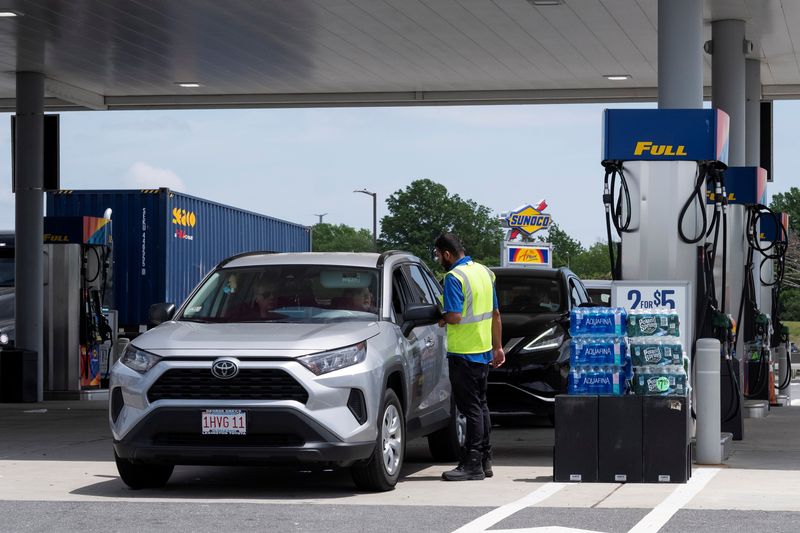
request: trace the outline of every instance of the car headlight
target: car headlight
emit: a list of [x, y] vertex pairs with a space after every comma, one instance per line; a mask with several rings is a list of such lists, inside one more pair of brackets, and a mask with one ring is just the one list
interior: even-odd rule
[[528, 353], [559, 348], [563, 342], [565, 337], [565, 331], [561, 326], [556, 325], [549, 328], [534, 338], [520, 350], [520, 353]]
[[140, 373], [144, 374], [154, 366], [161, 360], [161, 357], [137, 348], [130, 343], [126, 348], [120, 360], [124, 365]]
[[10, 340], [9, 336], [5, 333], [0, 333], [0, 345], [6, 345], [8, 344]]
[[360, 342], [358, 344], [336, 350], [299, 357], [298, 361], [316, 375], [321, 375], [363, 362], [366, 356], [366, 342]]

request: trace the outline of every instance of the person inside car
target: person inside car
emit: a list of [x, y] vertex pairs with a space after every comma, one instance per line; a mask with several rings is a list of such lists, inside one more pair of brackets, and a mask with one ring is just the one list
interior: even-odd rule
[[345, 289], [344, 293], [348, 300], [347, 303], [347, 309], [368, 312], [375, 312], [372, 294], [368, 287], [364, 287], [362, 288], [357, 288]]
[[276, 306], [276, 291], [274, 286], [265, 280], [260, 279], [254, 282], [251, 292], [251, 299], [238, 305], [228, 317], [232, 320], [252, 321], [263, 320], [271, 320], [284, 318], [284, 315], [272, 311]]

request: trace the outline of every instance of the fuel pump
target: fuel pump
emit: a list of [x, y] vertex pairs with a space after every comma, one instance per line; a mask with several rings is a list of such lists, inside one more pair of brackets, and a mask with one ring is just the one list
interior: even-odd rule
[[112, 291], [105, 292], [110, 279], [112, 244], [110, 219], [84, 216], [70, 217], [45, 217], [45, 258], [46, 263], [44, 316], [45, 396], [49, 399], [74, 399], [91, 397], [91, 390], [102, 388], [103, 369], [101, 362], [104, 354], [110, 354], [116, 331], [108, 319], [110, 303], [106, 298]]
[[[714, 337], [720, 340], [722, 347], [720, 366], [720, 377], [722, 430], [733, 434], [735, 440], [742, 439], [744, 397], [748, 394], [747, 385], [741, 382], [741, 364], [747, 364], [747, 353], [735, 353], [739, 336], [751, 331], [756, 323], [763, 324], [763, 317], [757, 320], [755, 312], [743, 313], [742, 309], [750, 308], [757, 309], [754, 296], [755, 292], [752, 273], [752, 255], [747, 255], [743, 264], [727, 265], [728, 224], [726, 220], [722, 225], [724, 230], [722, 261], [718, 261], [720, 284], [718, 292], [721, 296], [720, 311], [727, 308], [727, 273], [730, 268], [744, 270], [744, 289], [739, 308], [734, 311], [735, 317], [719, 312], [714, 319]], [[749, 213], [763, 200], [766, 193], [767, 174], [764, 169], [756, 167], [729, 167], [722, 174], [723, 186], [722, 193], [724, 205], [739, 204]], [[709, 199], [719, 195], [719, 191], [709, 191]]]
[[[726, 348], [730, 346], [731, 320], [723, 312], [725, 294], [720, 307], [716, 294], [714, 267], [722, 239], [722, 252], [725, 256], [727, 225], [727, 198], [724, 175], [727, 162], [729, 117], [720, 110], [698, 109], [660, 109], [656, 110], [606, 110], [604, 117], [603, 166], [605, 170], [603, 195], [609, 256], [615, 288], [621, 279], [628, 294], [642, 294], [655, 284], [677, 288], [683, 286], [680, 304], [664, 302], [664, 298], [653, 298], [646, 307], [656, 309], [666, 306], [683, 312], [680, 325], [684, 352], [688, 355], [690, 384], [697, 342], [701, 338], [718, 337]], [[709, 422], [703, 426], [706, 435], [716, 433], [712, 440], [721, 443], [719, 428], [721, 405], [718, 389], [710, 386], [687, 397], [685, 414], [697, 408], [698, 429], [701, 419]], [[624, 293], [612, 288], [614, 305], [624, 305], [633, 311], [641, 303], [624, 302]], [[706, 186], [716, 193], [711, 199], [712, 210], [707, 212]], [[712, 368], [716, 367], [715, 348], [710, 351]], [[706, 369], [709, 352], [706, 348], [703, 361]], [[726, 410], [739, 409], [737, 404]]]
[[[770, 398], [772, 404], [777, 405], [782, 401], [790, 406], [791, 361], [788, 348], [789, 344], [788, 328], [782, 323], [779, 303], [785, 268], [785, 256], [788, 246], [788, 213], [776, 213], [760, 204], [753, 214], [752, 226], [748, 230], [748, 239], [752, 248], [761, 255], [759, 274], [762, 287], [768, 288], [771, 293], [771, 307], [770, 311], [771, 323], [771, 338], [769, 344], [770, 354], [778, 358], [779, 368], [777, 388], [778, 398]], [[762, 274], [767, 270], [771, 275], [765, 280]], [[774, 377], [771, 364], [769, 376]], [[771, 387], [769, 392], [773, 393], [775, 389]]]
[[[103, 299], [108, 279], [108, 272], [109, 268], [108, 257], [109, 251], [108, 247], [94, 244], [83, 244], [81, 248], [81, 257], [80, 298], [81, 306], [79, 342], [80, 346], [81, 388], [99, 387], [102, 381], [101, 350], [109, 354], [113, 345], [112, 340], [112, 330], [106, 317], [103, 312]], [[90, 262], [95, 266], [90, 268]], [[108, 342], [112, 345], [104, 345]]]

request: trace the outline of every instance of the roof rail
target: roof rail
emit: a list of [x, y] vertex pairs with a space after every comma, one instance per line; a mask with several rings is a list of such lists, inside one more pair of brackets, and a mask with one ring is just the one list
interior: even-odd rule
[[271, 251], [253, 251], [240, 253], [230, 257], [222, 260], [215, 268], [221, 268], [230, 262], [240, 258], [251, 256], [267, 254], [274, 254], [279, 252], [269, 250]]
[[409, 252], [407, 252], [400, 250], [389, 250], [380, 254], [377, 262], [376, 267], [381, 268], [383, 265], [386, 259], [390, 257], [390, 256], [403, 254], [410, 255], [414, 255]]

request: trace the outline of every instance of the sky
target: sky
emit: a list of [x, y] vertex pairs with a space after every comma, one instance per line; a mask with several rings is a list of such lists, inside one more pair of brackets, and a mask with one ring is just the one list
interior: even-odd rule
[[[634, 108], [642, 105], [563, 104], [545, 105], [220, 110], [61, 112], [61, 189], [134, 189], [163, 187], [305, 225], [314, 225], [324, 213], [323, 222], [372, 229], [372, 198], [352, 191], [365, 188], [378, 194], [378, 219], [388, 214], [385, 199], [417, 179], [427, 178], [447, 186], [448, 191], [486, 206], [496, 214], [545, 199], [554, 222], [585, 246], [606, 239], [602, 199], [601, 135], [602, 109], [609, 107]], [[769, 195], [800, 186], [792, 157], [797, 154], [796, 124], [800, 123], [800, 101], [776, 101], [774, 109], [774, 182], [768, 185]], [[0, 230], [14, 228], [14, 200], [11, 191], [10, 114], [0, 115], [0, 163]]]

